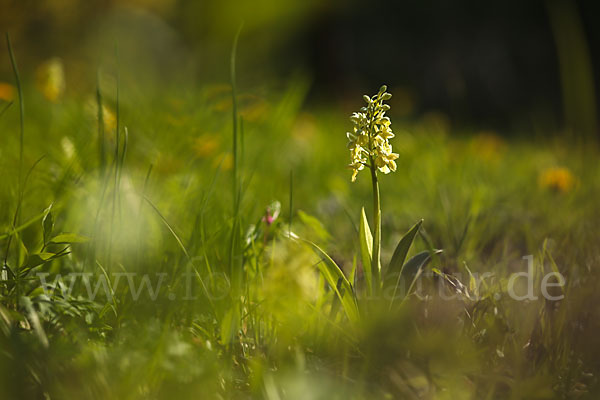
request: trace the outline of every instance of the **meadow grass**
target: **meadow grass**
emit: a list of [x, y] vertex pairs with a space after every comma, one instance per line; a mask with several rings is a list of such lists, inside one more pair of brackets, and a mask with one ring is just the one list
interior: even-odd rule
[[[235, 51], [231, 60], [231, 86], [207, 85], [199, 89], [170, 88], [158, 98], [141, 95], [117, 78], [116, 93], [104, 88], [107, 72], [98, 72], [96, 95], [70, 94], [54, 105], [43, 98], [31, 80], [25, 79], [14, 104], [1, 114], [0, 180], [1, 254], [5, 264], [0, 291], [0, 379], [3, 398], [101, 399], [224, 398], [310, 399], [352, 398], [503, 399], [596, 398], [600, 355], [597, 274], [600, 174], [596, 149], [577, 147], [546, 132], [523, 132], [522, 136], [456, 130], [439, 113], [394, 121], [397, 172], [381, 179], [381, 265], [401, 271], [405, 259], [420, 260], [412, 275], [422, 275], [417, 287], [392, 303], [372, 295], [371, 280], [365, 273], [368, 223], [373, 192], [367, 178], [351, 184], [344, 133], [350, 129], [347, 113], [334, 106], [303, 107], [307, 84], [304, 78], [291, 79], [283, 90], [269, 91], [261, 98], [235, 85]], [[526, 271], [528, 254], [533, 256], [535, 301], [516, 301], [507, 292], [510, 273]], [[543, 275], [554, 270], [566, 277], [562, 301], [547, 301], [539, 292]], [[396, 297], [401, 276], [391, 275], [380, 289]], [[109, 288], [91, 299], [87, 288], [104, 279]], [[144, 274], [155, 291], [139, 288]], [[69, 292], [69, 272], [80, 278]], [[45, 291], [38, 274], [43, 272], [47, 283]], [[396, 247], [407, 232], [410, 241]], [[478, 281], [483, 272], [495, 274]]]

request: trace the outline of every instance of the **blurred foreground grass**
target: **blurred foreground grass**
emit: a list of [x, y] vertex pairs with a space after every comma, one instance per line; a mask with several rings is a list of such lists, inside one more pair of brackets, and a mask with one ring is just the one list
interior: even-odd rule
[[[381, 181], [384, 214], [382, 259], [386, 265], [399, 238], [422, 217], [425, 237], [445, 253], [430, 265], [465, 286], [444, 284], [439, 276], [425, 276], [420, 293], [392, 311], [382, 307], [363, 309], [358, 323], [349, 323], [315, 266], [318, 260], [311, 250], [287, 238], [289, 229], [324, 246], [349, 277], [359, 258], [357, 229], [361, 204], [370, 204], [370, 184], [366, 178], [351, 185], [344, 132], [351, 128], [346, 116], [361, 103], [303, 108], [308, 81], [300, 75], [276, 89], [238, 89], [237, 151], [233, 155], [231, 87], [226, 85], [171, 89], [158, 95], [128, 90], [128, 82], [121, 82], [118, 110], [115, 76], [100, 74], [103, 123], [99, 132], [97, 99], [93, 92], [66, 95], [43, 75], [37, 80], [24, 78], [25, 118], [23, 172], [19, 171], [19, 118], [17, 92], [8, 84], [0, 86], [2, 144], [0, 151], [0, 254], [5, 262], [0, 289], [0, 385], [3, 398], [102, 399], [223, 398], [311, 399], [350, 398], [498, 399], [596, 398], [600, 355], [598, 301], [598, 238], [600, 179], [597, 152], [549, 135], [507, 140], [493, 132], [455, 131], [443, 115], [432, 113], [412, 120], [393, 118], [398, 171]], [[508, 274], [526, 270], [526, 255], [534, 255], [536, 301], [515, 301], [506, 294]], [[566, 277], [563, 301], [547, 301], [539, 295], [541, 276], [556, 269]], [[136, 299], [127, 276], [147, 274], [156, 294], [142, 289]], [[83, 277], [95, 288], [99, 278], [106, 277], [115, 288], [90, 299]], [[493, 274], [478, 289], [471, 284], [468, 272]], [[52, 294], [43, 293], [39, 273], [57, 286]], [[358, 296], [364, 296], [360, 264], [353, 280]], [[48, 238], [64, 231], [80, 235], [50, 243]], [[19, 202], [19, 180], [24, 189], [15, 230], [11, 224]], [[236, 170], [238, 201], [233, 200], [232, 176]], [[69, 273], [81, 274], [69, 294]], [[419, 237], [410, 253], [428, 248]]]

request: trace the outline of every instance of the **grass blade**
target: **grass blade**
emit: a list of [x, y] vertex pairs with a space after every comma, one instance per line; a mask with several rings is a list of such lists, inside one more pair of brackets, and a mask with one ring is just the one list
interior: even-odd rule
[[[392, 306], [398, 294], [398, 287], [408, 282], [410, 282], [406, 290], [402, 292], [398, 299], [401, 303], [406, 298], [411, 291], [415, 283], [422, 271], [423, 266], [428, 262], [432, 255], [430, 251], [426, 250], [417, 254], [408, 260], [404, 265], [402, 269], [401, 274], [398, 279], [398, 283], [394, 289], [393, 295], [391, 299], [390, 306]], [[442, 250], [435, 250], [434, 255], [442, 253]]]
[[370, 297], [373, 291], [372, 282], [372, 266], [371, 264], [373, 239], [368, 222], [365, 212], [364, 207], [361, 210], [361, 215], [359, 231], [359, 236], [361, 257], [367, 288], [367, 293]]
[[105, 140], [103, 107], [103, 103], [100, 84], [100, 73], [98, 70], [97, 75], [97, 83], [96, 94], [97, 108], [98, 130], [98, 142], [99, 160], [99, 164], [100, 176], [103, 177], [105, 172], [106, 158]]
[[[357, 322], [360, 316], [358, 307], [354, 293], [354, 290], [341, 269], [326, 252], [313, 242], [303, 239], [299, 239], [303, 242], [309, 245], [313, 250], [322, 260], [317, 265], [321, 273], [330, 287], [334, 289], [341, 302], [345, 312], [351, 322]], [[338, 287], [338, 281], [340, 281], [340, 285]]]
[[403, 270], [404, 263], [413, 241], [422, 224], [423, 220], [421, 220], [413, 226], [401, 239], [394, 252], [389, 265], [385, 273], [384, 282], [384, 288], [390, 288], [393, 284], [397, 285], [400, 281]]

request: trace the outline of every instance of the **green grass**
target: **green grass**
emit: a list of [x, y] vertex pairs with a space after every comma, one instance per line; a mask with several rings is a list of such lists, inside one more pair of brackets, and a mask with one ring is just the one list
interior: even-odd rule
[[[353, 398], [498, 399], [596, 398], [600, 359], [598, 295], [600, 169], [596, 150], [578, 148], [546, 132], [527, 132], [506, 140], [450, 128], [438, 115], [403, 120], [391, 114], [396, 137], [391, 141], [399, 155], [397, 172], [380, 178], [382, 210], [382, 265], [388, 265], [401, 238], [418, 220], [425, 220], [409, 252], [400, 246], [392, 268], [399, 270], [403, 260], [433, 248], [445, 250], [426, 265], [420, 291], [422, 298], [412, 295], [393, 306], [370, 298], [362, 267], [369, 259], [360, 253], [361, 207], [372, 202], [370, 183], [366, 174], [351, 184], [345, 133], [350, 127], [348, 112], [335, 105], [303, 109], [307, 83], [302, 77], [288, 81], [283, 90], [237, 89], [237, 93], [214, 86], [167, 90], [150, 97], [131, 89], [133, 82], [120, 81], [118, 98], [102, 85], [108, 73], [99, 73], [97, 94], [71, 93], [56, 104], [47, 103], [26, 76], [22, 94], [27, 103], [24, 136], [16, 106], [0, 114], [2, 142], [0, 149], [0, 251], [12, 273], [5, 273], [0, 288], [0, 389], [3, 398], [100, 399], [225, 398], [312, 399]], [[536, 294], [542, 274], [558, 269], [566, 278], [565, 300], [520, 302], [507, 297], [507, 279], [512, 272], [525, 271], [527, 254], [534, 255]], [[71, 272], [90, 273], [92, 289], [100, 276], [115, 285], [115, 274], [122, 274], [114, 293], [89, 300], [84, 282], [79, 280], [70, 296], [58, 287], [50, 297], [42, 292], [36, 272], [48, 273], [47, 282]], [[540, 174], [554, 166], [567, 167], [576, 179], [573, 187], [563, 192], [539, 185]], [[128, 287], [127, 273], [149, 274], [152, 286], [164, 279], [155, 297], [144, 289], [136, 301]], [[118, 115], [116, 127], [97, 123], [102, 103]], [[331, 256], [324, 264], [311, 246], [290, 237], [289, 229]], [[494, 272], [478, 289], [471, 282], [470, 273]], [[440, 283], [447, 294], [460, 287], [461, 294], [449, 302], [437, 294]], [[271, 217], [281, 207], [273, 224], [266, 223], [268, 205]], [[25, 180], [22, 174], [43, 157]]]

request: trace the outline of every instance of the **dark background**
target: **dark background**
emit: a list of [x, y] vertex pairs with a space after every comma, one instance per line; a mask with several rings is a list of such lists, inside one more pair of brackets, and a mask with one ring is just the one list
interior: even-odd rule
[[[161, 0], [138, 1], [64, 0], [0, 0], [0, 26], [11, 33], [22, 68], [26, 70], [47, 58], [58, 55], [66, 60], [70, 91], [91, 85], [94, 68], [110, 59], [114, 42], [120, 42], [124, 70], [130, 66], [132, 79], [193, 83], [226, 82], [228, 57], [233, 37], [242, 20], [244, 25], [240, 46], [240, 82], [257, 85], [261, 82], [284, 82], [292, 74], [300, 70], [310, 77], [309, 105], [343, 100], [356, 92], [373, 92], [384, 82], [397, 92], [401, 112], [408, 117], [421, 115], [432, 110], [439, 111], [460, 125], [487, 127], [507, 131], [539, 125], [553, 131], [573, 130], [587, 134], [596, 134], [600, 31], [596, 21], [600, 8], [597, 1], [538, 0], [524, 1], [509, 0], [484, 2], [471, 0], [387, 1], [382, 0], [334, 2], [257, 0], [253, 2]], [[1, 51], [0, 80], [11, 81], [8, 57]]]

